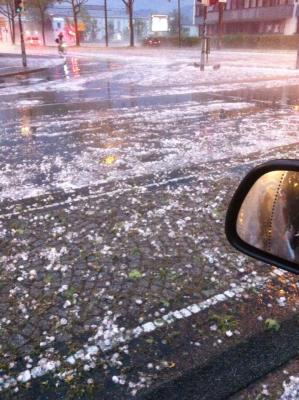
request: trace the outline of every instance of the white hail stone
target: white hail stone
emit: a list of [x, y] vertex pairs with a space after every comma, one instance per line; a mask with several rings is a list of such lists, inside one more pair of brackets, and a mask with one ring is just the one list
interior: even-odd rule
[[25, 370], [27, 371], [24, 371], [18, 375], [17, 380], [20, 382], [24, 383], [28, 382], [31, 378], [31, 374], [29, 370]]
[[220, 302], [223, 301], [227, 300], [226, 299], [226, 296], [223, 294], [219, 294], [215, 296], [215, 299]]
[[187, 307], [189, 311], [190, 311], [194, 314], [198, 313], [198, 311], [199, 313], [201, 309], [198, 305], [194, 304], [192, 305]]
[[99, 348], [96, 346], [88, 346], [86, 350], [89, 355], [95, 355], [99, 352]]
[[181, 309], [180, 312], [184, 317], [188, 317], [192, 315], [192, 314], [188, 309], [184, 308], [185, 309]]
[[182, 319], [183, 317], [183, 315], [178, 310], [173, 312], [173, 316], [178, 319]]
[[133, 336], [136, 337], [140, 336], [143, 332], [143, 329], [140, 327], [138, 327], [134, 329], [133, 332]]
[[235, 296], [235, 293], [231, 291], [228, 290], [223, 293], [228, 297], [231, 298]]
[[69, 356], [66, 360], [69, 364], [74, 365], [76, 361], [74, 357], [75, 356]]
[[142, 325], [143, 330], [147, 333], [155, 330], [156, 329], [155, 325], [151, 322], [149, 322]]
[[66, 308], [71, 306], [73, 304], [68, 300], [66, 300], [63, 306], [63, 308]]

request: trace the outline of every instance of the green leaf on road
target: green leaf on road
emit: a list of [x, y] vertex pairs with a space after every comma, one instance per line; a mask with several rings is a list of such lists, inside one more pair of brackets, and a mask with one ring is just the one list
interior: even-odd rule
[[133, 269], [133, 270], [129, 272], [128, 276], [130, 277], [128, 278], [135, 279], [140, 279], [142, 276], [141, 272], [139, 270], [135, 269]]
[[268, 318], [267, 320], [266, 318], [265, 325], [267, 330], [278, 331], [280, 328], [280, 323], [275, 319]]

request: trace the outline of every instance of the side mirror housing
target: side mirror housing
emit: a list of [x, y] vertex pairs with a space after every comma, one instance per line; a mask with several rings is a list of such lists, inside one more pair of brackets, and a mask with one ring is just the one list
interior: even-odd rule
[[230, 203], [226, 217], [225, 230], [227, 238], [236, 249], [254, 258], [299, 275], [299, 160], [274, 160], [254, 168], [243, 180], [236, 191]]

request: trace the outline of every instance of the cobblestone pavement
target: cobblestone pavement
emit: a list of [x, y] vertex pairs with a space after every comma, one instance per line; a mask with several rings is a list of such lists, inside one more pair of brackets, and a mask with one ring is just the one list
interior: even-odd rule
[[[21, 92], [15, 111], [2, 113], [4, 129], [0, 137], [5, 159], [0, 161], [2, 168], [2, 203], [0, 219], [1, 309], [0, 385], [4, 398], [50, 398], [59, 394], [64, 398], [94, 398], [95, 390], [104, 397], [106, 392], [113, 399], [113, 390], [122, 390], [114, 398], [132, 398], [142, 389], [150, 387], [153, 379], [159, 381], [159, 369], [172, 371], [176, 363], [162, 360], [160, 365], [147, 361], [147, 351], [157, 342], [161, 347], [177, 337], [196, 348], [201, 346], [191, 331], [187, 333], [173, 327], [176, 322], [190, 317], [211, 306], [240, 298], [241, 294], [262, 290], [272, 271], [231, 250], [224, 237], [223, 224], [228, 202], [241, 176], [255, 164], [273, 157], [297, 157], [298, 114], [294, 108], [296, 97], [292, 86], [273, 89], [268, 85], [268, 98], [260, 88], [253, 90], [241, 88], [223, 93], [223, 86], [213, 99], [210, 94], [197, 94], [192, 97], [160, 95], [132, 100], [117, 99], [117, 86], [111, 100], [104, 99], [108, 93], [90, 78], [90, 71], [95, 71], [90, 60], [86, 70], [87, 81], [76, 86], [75, 94], [59, 92], [63, 84], [51, 77], [49, 89], [59, 86], [50, 102], [44, 75], [34, 81], [8, 82], [0, 96], [1, 103], [14, 104], [16, 93]], [[227, 338], [240, 335], [233, 315], [226, 321], [208, 318], [207, 327]], [[70, 78], [76, 84], [77, 63], [71, 60], [74, 70]], [[145, 342], [133, 351], [130, 346], [144, 337]], [[290, 104], [280, 99], [287, 93]], [[142, 93], [139, 86], [133, 94]], [[297, 305], [292, 299], [290, 308]], [[40, 92], [35, 84], [43, 86]], [[191, 355], [189, 348], [184, 356]]]

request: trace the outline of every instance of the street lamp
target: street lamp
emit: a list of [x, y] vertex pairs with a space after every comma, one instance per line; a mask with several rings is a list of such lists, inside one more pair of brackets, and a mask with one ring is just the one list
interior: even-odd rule
[[[180, 1], [182, 0], [177, 0], [177, 7], [178, 19], [177, 23], [178, 27], [177, 25], [178, 31], [178, 44], [180, 48], [181, 46], [181, 3]], [[168, 2], [171, 2], [171, 0], [168, 0]]]
[[107, 48], [109, 46], [108, 31], [108, 19], [107, 4], [107, 0], [104, 0], [104, 7], [105, 23], [105, 42]]
[[180, 48], [181, 46], [181, 7], [180, 0], [178, 0], [178, 42]]
[[218, 3], [219, 10], [218, 21], [218, 48], [221, 49], [222, 45], [222, 39], [224, 24], [224, 13], [225, 5], [227, 1], [225, 0], [219, 0]]

